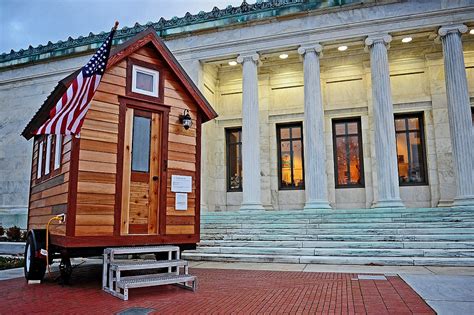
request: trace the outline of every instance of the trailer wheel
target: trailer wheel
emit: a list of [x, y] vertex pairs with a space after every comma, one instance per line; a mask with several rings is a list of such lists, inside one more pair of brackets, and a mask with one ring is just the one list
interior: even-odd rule
[[37, 247], [37, 243], [36, 245], [35, 239], [32, 233], [29, 233], [26, 241], [25, 252], [25, 256], [24, 254], [25, 259], [24, 272], [26, 280], [42, 280], [44, 277], [46, 269], [46, 258], [37, 257], [37, 251], [41, 249]]

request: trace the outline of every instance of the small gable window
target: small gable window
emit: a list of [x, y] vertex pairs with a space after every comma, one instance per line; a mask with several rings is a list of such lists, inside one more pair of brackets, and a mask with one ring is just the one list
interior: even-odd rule
[[132, 70], [132, 92], [150, 96], [155, 97], [159, 97], [159, 72], [155, 70], [143, 67], [137, 65], [133, 65]]

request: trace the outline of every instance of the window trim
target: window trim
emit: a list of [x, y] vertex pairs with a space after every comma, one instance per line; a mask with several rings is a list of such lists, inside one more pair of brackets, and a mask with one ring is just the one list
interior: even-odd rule
[[46, 146], [44, 162], [44, 175], [46, 176], [50, 174], [51, 172], [51, 165], [53, 161], [51, 158], [52, 156], [52, 135], [47, 135], [46, 138]]
[[54, 140], [54, 160], [53, 171], [60, 169], [62, 162], [62, 147], [63, 139], [62, 134], [59, 134], [58, 136], [57, 134]]
[[[422, 156], [421, 160], [424, 173], [424, 181], [415, 183], [400, 183], [400, 179], [398, 182], [400, 187], [405, 186], [429, 186], [428, 169], [426, 151], [425, 137], [424, 128], [424, 111], [420, 112], [396, 113], [394, 115], [395, 145], [396, 145], [396, 137], [397, 133], [402, 133], [409, 134], [409, 131], [415, 131], [408, 129], [404, 131], [397, 132], [396, 127], [395, 120], [401, 118], [419, 118], [419, 128], [421, 143], [421, 152]], [[397, 175], [399, 179], [398, 166], [398, 160], [397, 161]], [[398, 157], [398, 151], [397, 154], [397, 159]]]
[[[62, 154], [63, 148], [62, 135], [59, 135], [60, 143], [57, 143], [58, 135], [51, 134], [49, 135], [40, 135], [35, 138], [35, 143], [37, 143], [38, 151], [38, 156], [36, 157], [37, 169], [36, 167], [35, 184], [49, 179], [56, 176], [61, 173], [62, 165]], [[59, 162], [57, 162], [57, 154], [59, 154]], [[49, 155], [49, 164], [46, 163]], [[59, 153], [56, 152], [59, 146]], [[49, 172], [46, 172], [47, 168], [49, 168]]]
[[[335, 187], [337, 189], [363, 188], [365, 188], [364, 158], [363, 151], [363, 136], [362, 131], [361, 116], [353, 116], [355, 117], [333, 118], [331, 122], [332, 126], [333, 154], [334, 173]], [[360, 175], [361, 179], [359, 184], [338, 184], [338, 179], [337, 156], [337, 147], [336, 142], [337, 138], [343, 136], [336, 136], [336, 127], [335, 129], [337, 123], [348, 123], [351, 122], [356, 122], [358, 127], [358, 134], [357, 132], [359, 148], [360, 166]], [[348, 136], [348, 134], [344, 134], [344, 138]], [[349, 136], [354, 136], [354, 134], [349, 134]]]
[[[158, 89], [160, 75], [159, 71], [152, 69], [133, 64], [132, 67], [132, 92], [154, 97], [159, 97], [159, 87]], [[143, 74], [151, 75], [153, 79], [152, 85], [153, 91], [149, 91], [141, 89], [137, 87], [137, 74], [138, 72], [145, 73]]]
[[39, 180], [43, 177], [43, 161], [44, 141], [43, 137], [40, 137], [38, 140], [38, 149], [36, 169], [36, 179]]
[[[279, 190], [287, 191], [298, 190], [305, 190], [305, 171], [304, 148], [303, 121], [295, 121], [297, 122], [281, 123], [276, 123], [277, 145], [277, 150], [278, 184]], [[291, 144], [293, 140], [300, 140], [301, 142], [302, 171], [303, 179], [303, 185], [296, 187], [286, 187], [282, 186], [282, 182], [281, 155], [281, 138], [280, 129], [289, 127], [300, 127], [301, 137], [299, 138], [284, 140], [282, 141], [289, 141]], [[294, 181], [293, 170], [293, 151], [292, 149], [291, 158], [291, 163], [292, 181]]]
[[[165, 73], [158, 65], [150, 63], [140, 60], [129, 57], [127, 59], [126, 93], [126, 96], [138, 100], [143, 100], [151, 102], [156, 104], [164, 105], [164, 81]], [[144, 90], [139, 90], [140, 92], [135, 91], [134, 86], [134, 69], [144, 69], [144, 72], [158, 72], [158, 77], [155, 83], [156, 85], [157, 96], [156, 96], [141, 92]]]
[[232, 143], [234, 145], [238, 145], [240, 149], [240, 155], [242, 158], [242, 127], [232, 127], [228, 128], [225, 128], [225, 135], [226, 157], [226, 191], [229, 192], [242, 192], [243, 190], [243, 177], [242, 175], [240, 188], [230, 188], [230, 165], [229, 160], [230, 152], [229, 147], [231, 144], [229, 140], [230, 136], [230, 133], [237, 131], [240, 131], [240, 140], [241, 141]]

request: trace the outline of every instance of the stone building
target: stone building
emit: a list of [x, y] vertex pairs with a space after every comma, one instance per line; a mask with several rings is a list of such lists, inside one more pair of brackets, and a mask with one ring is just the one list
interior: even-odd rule
[[[474, 207], [474, 148], [472, 118], [474, 95], [474, 0], [443, 1], [369, 0], [362, 1], [269, 0], [201, 13], [120, 29], [115, 41], [119, 43], [152, 25], [219, 114], [219, 118], [203, 126], [201, 210], [206, 211], [321, 209], [428, 208], [457, 206]], [[60, 79], [83, 65], [107, 34], [91, 34], [85, 36], [0, 55], [0, 212], [3, 225], [19, 224], [25, 226], [32, 144], [20, 137], [20, 132]]]

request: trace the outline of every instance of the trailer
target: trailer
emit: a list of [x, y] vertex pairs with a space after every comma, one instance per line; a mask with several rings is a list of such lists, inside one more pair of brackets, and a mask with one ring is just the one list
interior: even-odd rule
[[29, 280], [40, 280], [45, 276], [46, 262], [61, 257], [61, 268], [66, 275], [70, 269], [70, 258], [102, 255], [105, 248], [155, 245], [178, 245], [181, 249], [194, 248], [199, 239], [200, 223], [200, 197], [201, 125], [217, 116], [213, 109], [154, 30], [150, 28], [117, 46], [112, 51], [104, 74], [87, 113], [79, 136], [63, 135], [34, 136], [34, 132], [47, 120], [50, 111], [62, 96], [77, 73], [75, 72], [61, 80], [25, 128], [22, 134], [27, 140], [34, 138], [32, 160], [28, 218], [28, 231], [25, 252], [25, 277]]

